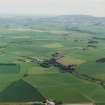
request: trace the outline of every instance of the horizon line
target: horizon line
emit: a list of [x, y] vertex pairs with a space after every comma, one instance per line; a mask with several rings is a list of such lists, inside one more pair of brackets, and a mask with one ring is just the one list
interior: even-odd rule
[[[59, 15], [55, 14], [35, 14], [37, 15], [33, 14], [8, 14], [0, 13], [0, 17], [55, 17], [58, 16], [56, 17], [61, 16], [87, 16], [99, 18], [105, 18], [105, 16], [98, 16], [87, 14], [57, 14]], [[2, 15], [3, 16], [1, 16], [1, 15]]]

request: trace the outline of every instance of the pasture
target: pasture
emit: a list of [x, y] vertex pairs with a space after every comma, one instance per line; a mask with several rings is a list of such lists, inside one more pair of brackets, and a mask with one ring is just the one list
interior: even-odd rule
[[0, 73], [3, 74], [1, 73], [5, 74], [8, 73], [6, 74], [11, 73], [9, 74], [15, 73], [19, 73], [20, 71], [20, 65], [14, 64], [0, 64]]

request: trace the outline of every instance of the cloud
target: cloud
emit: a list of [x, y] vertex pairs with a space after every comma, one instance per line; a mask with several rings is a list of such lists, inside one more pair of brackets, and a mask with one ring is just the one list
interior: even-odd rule
[[104, 14], [105, 8], [105, 0], [0, 0], [0, 13], [7, 14], [18, 14], [29, 15], [27, 14], [32, 15], [54, 15], [71, 14], [84, 14], [98, 16], [105, 16], [105, 12]]

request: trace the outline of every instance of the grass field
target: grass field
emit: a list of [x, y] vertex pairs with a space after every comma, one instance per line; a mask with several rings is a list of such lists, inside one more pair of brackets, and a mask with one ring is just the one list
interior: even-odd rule
[[16, 64], [0, 64], [0, 73], [3, 74], [1, 73], [6, 74], [11, 73], [9, 74], [15, 73], [19, 73], [20, 71], [20, 66]]

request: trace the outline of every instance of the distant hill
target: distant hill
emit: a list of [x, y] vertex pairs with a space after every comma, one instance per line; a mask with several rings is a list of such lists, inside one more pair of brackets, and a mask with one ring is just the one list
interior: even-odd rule
[[57, 16], [53, 17], [49, 16], [51, 17], [44, 16], [46, 17], [34, 17], [28, 16], [24, 17], [26, 16], [11, 17], [0, 17], [0, 26], [3, 25], [1, 26], [16, 25], [24, 25], [24, 26], [37, 24], [52, 25], [53, 23], [53, 27], [55, 25], [61, 25], [66, 27], [70, 26], [72, 27], [85, 26], [83, 25], [88, 26], [93, 26], [91, 25], [95, 26], [99, 25], [97, 26], [105, 26], [105, 18], [103, 17], [96, 17], [85, 15], [63, 15], [61, 16]]
[[97, 25], [105, 25], [105, 18], [103, 17], [96, 17], [85, 15], [62, 15], [64, 16], [59, 16], [48, 18], [42, 18], [42, 20], [48, 22], [49, 21], [50, 22], [61, 23], [66, 24], [79, 25], [84, 24]]

